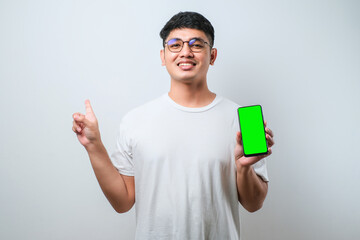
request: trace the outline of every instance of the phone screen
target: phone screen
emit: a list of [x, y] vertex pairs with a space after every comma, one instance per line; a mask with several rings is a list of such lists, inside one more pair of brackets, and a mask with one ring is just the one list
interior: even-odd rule
[[238, 107], [238, 114], [239, 118], [240, 130], [242, 137], [242, 141], [244, 153], [245, 157], [259, 155], [268, 153], [268, 149], [267, 145], [262, 109], [260, 105], [254, 105], [252, 106]]

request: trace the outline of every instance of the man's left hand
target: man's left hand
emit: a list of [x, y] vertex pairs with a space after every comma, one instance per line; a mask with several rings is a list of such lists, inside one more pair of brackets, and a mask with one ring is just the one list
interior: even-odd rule
[[270, 129], [266, 127], [267, 123], [268, 122], [264, 121], [265, 130], [266, 134], [266, 138], [268, 146], [268, 153], [264, 155], [255, 156], [251, 157], [245, 157], [244, 155], [240, 132], [237, 132], [237, 133], [236, 139], [237, 141], [234, 152], [235, 156], [236, 166], [237, 164], [237, 169], [240, 169], [242, 167], [248, 167], [259, 161], [264, 158], [269, 156], [272, 152], [271, 148], [274, 144], [274, 140], [273, 139], [274, 135], [271, 129]]

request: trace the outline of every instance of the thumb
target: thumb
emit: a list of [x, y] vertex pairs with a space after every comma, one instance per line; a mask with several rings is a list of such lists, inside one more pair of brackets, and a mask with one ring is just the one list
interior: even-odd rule
[[237, 142], [241, 145], [241, 143], [242, 137], [241, 132], [238, 131], [237, 134], [236, 138]]
[[74, 116], [73, 117], [74, 121], [78, 124], [82, 124], [89, 125], [89, 121], [90, 120], [86, 119], [85, 115], [84, 115], [80, 113], [76, 113], [72, 115]]

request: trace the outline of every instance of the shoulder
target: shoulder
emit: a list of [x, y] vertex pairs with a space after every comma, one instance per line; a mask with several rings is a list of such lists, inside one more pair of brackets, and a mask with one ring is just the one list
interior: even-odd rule
[[136, 107], [127, 112], [123, 117], [121, 121], [124, 125], [124, 123], [129, 123], [136, 122], [147, 117], [152, 114], [153, 114], [159, 110], [162, 109], [163, 104], [163, 96], [160, 96], [156, 98]]
[[220, 109], [222, 109], [226, 111], [231, 111], [229, 112], [235, 111], [240, 107], [242, 107], [239, 104], [232, 100], [228, 98], [223, 96], [218, 96], [222, 99], [221, 100], [219, 104]]
[[239, 131], [238, 117], [238, 113], [237, 109], [242, 106], [240, 105], [234, 101], [226, 97], [220, 97], [222, 98], [219, 104], [219, 108], [218, 115], [230, 125], [234, 132], [235, 131]]

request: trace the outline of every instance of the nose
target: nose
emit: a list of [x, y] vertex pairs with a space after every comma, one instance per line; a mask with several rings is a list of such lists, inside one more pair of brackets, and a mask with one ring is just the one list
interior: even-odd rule
[[181, 56], [186, 57], [193, 56], [193, 52], [191, 50], [188, 42], [185, 42], [181, 51], [181, 53], [180, 51]]

